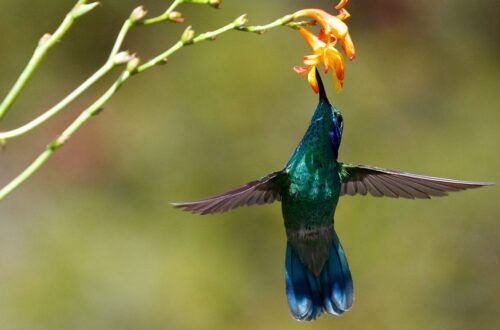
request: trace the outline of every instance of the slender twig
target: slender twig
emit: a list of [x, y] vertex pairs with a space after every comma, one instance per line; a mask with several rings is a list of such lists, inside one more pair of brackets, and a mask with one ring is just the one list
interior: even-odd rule
[[0, 105], [0, 119], [2, 119], [10, 108], [43, 59], [46, 54], [67, 32], [77, 18], [87, 13], [96, 7], [97, 3], [86, 4], [87, 0], [78, 0], [75, 5], [66, 16], [61, 24], [53, 34], [47, 34], [42, 37], [29, 62], [5, 98]]
[[[132, 56], [128, 58], [127, 67], [109, 89], [102, 95], [89, 107], [82, 111], [75, 121], [70, 124], [56, 140], [49, 144], [33, 163], [28, 166], [25, 170], [0, 190], [0, 200], [3, 199], [40, 169], [43, 164], [52, 156], [54, 152], [64, 145], [78, 129], [97, 113], [128, 79], [136, 74], [139, 74], [165, 62], [167, 58], [184, 47], [204, 41], [213, 40], [218, 36], [228, 31], [232, 30], [261, 33], [269, 29], [280, 26], [289, 26], [294, 27], [300, 24], [306, 24], [305, 22], [297, 23], [292, 23], [290, 14], [269, 24], [260, 26], [253, 26], [243, 27], [247, 20], [246, 15], [242, 15], [231, 23], [213, 31], [207, 32], [194, 36], [194, 31], [187, 29], [188, 33], [184, 33], [181, 39], [166, 51], [140, 65], [139, 64], [139, 59]], [[123, 41], [129, 29], [134, 23], [131, 16], [126, 22], [119, 35], [111, 53], [110, 59], [114, 59], [116, 64], [116, 57], [120, 55], [118, 52]], [[175, 0], [171, 7], [163, 14], [157, 17], [163, 17], [168, 11], [172, 12], [184, 0]], [[169, 18], [171, 14], [166, 14], [167, 18], [158, 19], [154, 18], [147, 23], [159, 22]], [[91, 78], [85, 82], [89, 85], [95, 82]], [[85, 89], [84, 83], [82, 89]], [[99, 73], [96, 77], [100, 77]], [[40, 119], [41, 122], [45, 121]]]
[[164, 21], [169, 20], [170, 18], [171, 13], [181, 4], [186, 1], [182, 0], [175, 0], [171, 5], [163, 14], [143, 21], [142, 24], [147, 25], [153, 24]]
[[[171, 55], [186, 45], [188, 45], [180, 41], [159, 56], [149, 61], [142, 66], [137, 68], [129, 68], [129, 70], [124, 71], [111, 87], [95, 102], [89, 107], [83, 111], [80, 115], [57, 139], [47, 146], [45, 150], [38, 156], [34, 162], [30, 165], [20, 174], [8, 184], [0, 190], [0, 201], [3, 199], [30, 177], [51, 157], [54, 152], [65, 144], [78, 129], [94, 115], [97, 114], [102, 107], [118, 90], [123, 84], [127, 80], [131, 77], [133, 73], [138, 73], [143, 72], [161, 63], [163, 59]], [[215, 31], [204, 33], [193, 39], [192, 44], [207, 40], [213, 40], [213, 38], [229, 30], [234, 29], [239, 26], [236, 21]]]
[[130, 71], [124, 71], [116, 82], [95, 102], [91, 106], [81, 113], [79, 117], [55, 140], [47, 146], [43, 152], [37, 157], [35, 161], [13, 180], [0, 190], [0, 201], [4, 198], [29, 178], [51, 157], [56, 150], [63, 146], [68, 139], [89, 119], [98, 112], [101, 108], [121, 86], [125, 80], [130, 77]]
[[177, 51], [187, 45], [191, 45], [203, 41], [212, 40], [219, 35], [230, 30], [236, 29], [241, 25], [239, 21], [242, 18], [240, 17], [233, 22], [225, 26], [213, 31], [204, 33], [199, 35], [191, 40], [187, 42], [179, 41], [166, 51], [148, 61], [137, 68], [137, 72], [141, 73], [159, 64], [163, 64], [168, 58], [170, 56]]
[[4, 132], [0, 132], [0, 139], [4, 144], [9, 139], [24, 135], [42, 124], [54, 116], [70, 104], [91, 86], [112, 70], [114, 66], [113, 62], [106, 62], [107, 63], [97, 71], [83, 83], [57, 104], [41, 115], [37, 117], [28, 123], [18, 128]]
[[[36, 128], [44, 123], [64, 109], [103, 77], [109, 73], [116, 65], [116, 57], [119, 53], [125, 39], [129, 31], [134, 25], [139, 23], [133, 13], [124, 23], [118, 34], [109, 56], [104, 65], [93, 74], [84, 82], [57, 104], [38, 117], [18, 128], [0, 133], [0, 142], [4, 143], [8, 140], [25, 134]], [[175, 2], [167, 11], [173, 11], [178, 5], [174, 6]], [[156, 22], [164, 21], [163, 19]], [[125, 58], [127, 56], [124, 52]]]
[[293, 16], [291, 15], [287, 15], [283, 17], [276, 20], [275, 21], [265, 25], [256, 26], [252, 26], [246, 27], [242, 26], [238, 28], [239, 31], [248, 32], [258, 33], [260, 34], [270, 29], [278, 26], [282, 26], [292, 22], [293, 18]]
[[[62, 100], [44, 113], [21, 127], [5, 132], [0, 132], [0, 140], [4, 143], [8, 140], [25, 134], [39, 126], [57, 114], [65, 108], [108, 73], [115, 67], [117, 63], [116, 58], [127, 34], [134, 24], [133, 18], [129, 18], [124, 23], [118, 35], [110, 53], [104, 65], [93, 74], [84, 82]], [[126, 53], [122, 53], [125, 57], [129, 56]], [[125, 62], [129, 61], [126, 57]]]

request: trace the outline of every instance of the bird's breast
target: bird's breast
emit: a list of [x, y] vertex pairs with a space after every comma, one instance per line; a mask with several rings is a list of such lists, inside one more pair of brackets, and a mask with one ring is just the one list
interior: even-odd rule
[[282, 209], [286, 228], [305, 229], [313, 227], [326, 225], [332, 223], [334, 211], [340, 194], [340, 178], [338, 174], [338, 170], [334, 162], [322, 163], [320, 159], [309, 158], [297, 163], [289, 169], [288, 176], [289, 177], [288, 184], [282, 195]]

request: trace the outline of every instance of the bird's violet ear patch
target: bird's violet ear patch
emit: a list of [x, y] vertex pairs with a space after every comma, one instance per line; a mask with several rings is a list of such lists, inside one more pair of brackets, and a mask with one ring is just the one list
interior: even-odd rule
[[298, 66], [294, 67], [294, 71], [301, 75], [307, 75], [309, 84], [316, 94], [319, 92], [318, 84], [315, 73], [317, 65], [323, 64], [325, 74], [331, 69], [335, 83], [336, 90], [340, 91], [343, 86], [345, 66], [343, 56], [339, 50], [334, 47], [339, 42], [347, 57], [351, 60], [355, 60], [355, 48], [349, 33], [347, 25], [344, 21], [351, 16], [343, 7], [347, 4], [348, 0], [341, 0], [335, 8], [340, 11], [337, 15], [333, 15], [321, 9], [304, 9], [298, 11], [292, 15], [294, 20], [300, 17], [309, 17], [321, 25], [321, 29], [317, 36], [303, 27], [298, 28], [299, 33], [303, 36], [312, 50], [314, 54], [304, 56], [304, 66]]

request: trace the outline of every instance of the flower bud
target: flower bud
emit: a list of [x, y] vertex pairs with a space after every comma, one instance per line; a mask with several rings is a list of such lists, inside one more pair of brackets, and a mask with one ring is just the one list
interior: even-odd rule
[[135, 59], [135, 55], [129, 53], [131, 52], [127, 51], [122, 51], [115, 55], [113, 59], [114, 63], [114, 64], [119, 65], [125, 64], [132, 60], [134, 57]]
[[219, 8], [221, 1], [222, 0], [183, 0], [184, 3], [201, 4], [206, 4], [211, 6], [215, 8]]
[[49, 33], [45, 33], [40, 39], [38, 43], [39, 46], [41, 46], [48, 42], [49, 40], [52, 36], [53, 35]]
[[221, 0], [210, 0], [209, 3], [209, 5], [213, 7], [214, 8], [218, 9], [220, 8]]
[[146, 16], [147, 12], [143, 6], [137, 6], [132, 12], [130, 16], [130, 18], [133, 22], [137, 22], [144, 18]]
[[184, 44], [191, 44], [193, 41], [195, 35], [195, 31], [192, 28], [192, 26], [188, 26], [181, 36], [181, 42]]
[[84, 4], [79, 4], [78, 6], [74, 7], [71, 13], [73, 17], [77, 18], [86, 14], [92, 10], [100, 4], [99, 2], [92, 2], [94, 3]]
[[181, 13], [176, 11], [174, 11], [170, 13], [168, 17], [169, 20], [174, 22], [181, 23], [184, 21], [184, 18], [183, 18]]
[[241, 27], [248, 23], [248, 18], [246, 14], [243, 14], [234, 21], [234, 23], [237, 27]]
[[132, 59], [128, 61], [126, 68], [128, 72], [131, 72], [135, 71], [140, 64], [140, 59], [134, 55]]

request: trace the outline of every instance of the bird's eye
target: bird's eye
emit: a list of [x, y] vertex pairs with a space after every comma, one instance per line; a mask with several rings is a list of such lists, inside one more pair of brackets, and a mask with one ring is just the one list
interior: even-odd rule
[[344, 128], [343, 127], [343, 118], [341, 114], [337, 114], [336, 118], [337, 126], [340, 129]]

